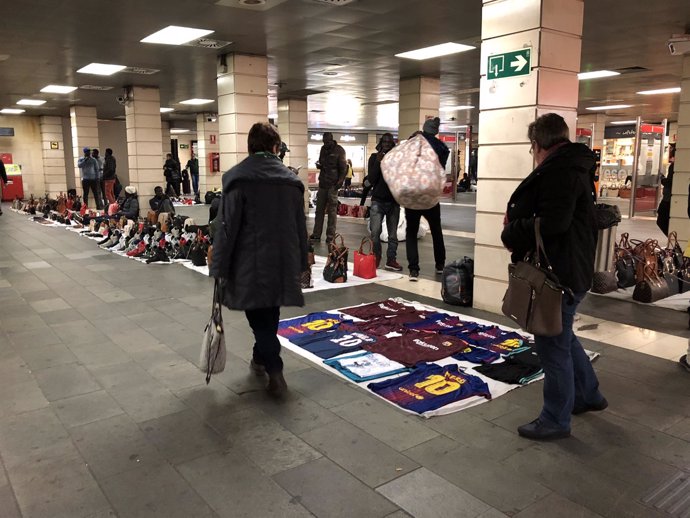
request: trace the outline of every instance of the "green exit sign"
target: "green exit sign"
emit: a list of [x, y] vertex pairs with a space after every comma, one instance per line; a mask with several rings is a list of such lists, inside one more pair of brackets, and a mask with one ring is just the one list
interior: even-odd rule
[[491, 55], [488, 59], [488, 64], [487, 79], [491, 80], [496, 79], [528, 75], [531, 73], [531, 48], [525, 48], [519, 50]]

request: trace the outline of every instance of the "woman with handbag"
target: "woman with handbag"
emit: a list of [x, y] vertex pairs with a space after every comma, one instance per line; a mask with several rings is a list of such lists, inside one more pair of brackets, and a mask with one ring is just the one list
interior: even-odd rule
[[282, 163], [277, 155], [281, 146], [281, 139], [274, 127], [267, 123], [255, 123], [249, 131], [248, 146], [250, 155], [223, 175], [223, 193], [217, 219], [218, 223], [213, 242], [213, 259], [209, 269], [210, 275], [219, 280], [222, 304], [231, 309], [244, 311], [255, 338], [251, 368], [258, 376], [268, 375], [268, 392], [275, 396], [282, 396], [287, 389], [277, 334], [280, 306], [304, 306], [304, 300], [300, 284], [301, 273], [307, 269], [308, 236], [304, 214], [304, 187], [302, 181]]
[[517, 263], [536, 250], [535, 218], [539, 218], [539, 229], [546, 257], [536, 258], [550, 264], [550, 271], [562, 285], [573, 292], [573, 297], [563, 296], [560, 312], [554, 308], [554, 318], [563, 320], [561, 334], [547, 337], [535, 334], [536, 349], [545, 373], [543, 394], [544, 402], [540, 416], [532, 422], [517, 428], [521, 436], [536, 440], [556, 439], [569, 436], [571, 415], [607, 408], [608, 403], [598, 390], [599, 383], [587, 355], [572, 329], [575, 311], [592, 284], [597, 233], [594, 222], [594, 188], [591, 175], [596, 163], [596, 157], [585, 145], [569, 142], [569, 128], [561, 116], [551, 113], [540, 117], [529, 126], [528, 133], [536, 168], [517, 188], [509, 200], [501, 239], [512, 254], [512, 262]]

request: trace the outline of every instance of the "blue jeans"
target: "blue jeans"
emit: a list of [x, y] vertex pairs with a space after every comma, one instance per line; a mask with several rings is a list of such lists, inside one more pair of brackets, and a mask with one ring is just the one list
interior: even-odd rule
[[370, 211], [370, 220], [371, 236], [373, 243], [373, 251], [377, 258], [382, 256], [381, 236], [383, 220], [385, 215], [388, 234], [387, 261], [391, 261], [396, 260], [398, 243], [397, 234], [397, 229], [399, 220], [400, 206], [395, 202], [384, 202], [372, 200]]
[[585, 292], [575, 293], [575, 300], [573, 304], [568, 304], [568, 298], [564, 295], [562, 305], [562, 313], [563, 331], [559, 336], [551, 337], [535, 336], [536, 349], [545, 373], [543, 392], [544, 404], [539, 418], [551, 425], [566, 430], [570, 430], [571, 415], [574, 405], [593, 405], [601, 402], [604, 396], [598, 391], [599, 383], [590, 361], [580, 342], [573, 332], [573, 321], [577, 306], [585, 296]]
[[199, 175], [198, 173], [196, 174], [192, 174], [190, 175], [192, 180], [192, 186], [194, 194], [199, 194]]

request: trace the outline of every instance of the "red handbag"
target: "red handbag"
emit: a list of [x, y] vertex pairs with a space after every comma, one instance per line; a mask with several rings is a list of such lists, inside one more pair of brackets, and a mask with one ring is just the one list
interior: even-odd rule
[[[354, 251], [354, 268], [353, 275], [365, 279], [371, 279], [376, 277], [376, 271], [377, 267], [376, 262], [376, 257], [373, 253], [373, 241], [368, 237], [364, 237], [361, 242], [359, 249]], [[363, 252], [363, 247], [367, 241], [369, 245], [369, 249], [368, 253]]]

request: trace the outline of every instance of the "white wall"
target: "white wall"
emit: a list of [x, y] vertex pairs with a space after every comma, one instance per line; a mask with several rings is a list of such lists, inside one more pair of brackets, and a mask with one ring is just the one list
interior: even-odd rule
[[105, 157], [105, 148], [111, 148], [116, 161], [116, 171], [119, 179], [123, 186], [128, 185], [129, 181], [128, 159], [126, 129], [126, 125], [125, 121], [117, 120], [104, 120], [98, 119], [98, 126], [99, 140], [101, 147], [99, 150], [101, 157]]
[[73, 151], [72, 152], [73, 145], [71, 131], [71, 121], [69, 117], [62, 117], [62, 124], [64, 147], [65, 160], [66, 178], [66, 184], [68, 189], [72, 189], [76, 187], [76, 177], [75, 172], [74, 159], [72, 155]]
[[45, 190], [42, 147], [40, 130], [39, 117], [34, 117], [22, 115], [10, 116], [0, 116], [0, 127], [13, 127], [16, 134], [12, 137], [0, 137], [0, 153], [11, 153], [13, 157], [13, 163], [22, 165], [22, 179], [24, 190], [24, 196], [28, 197], [31, 193], [38, 197], [45, 195]]

